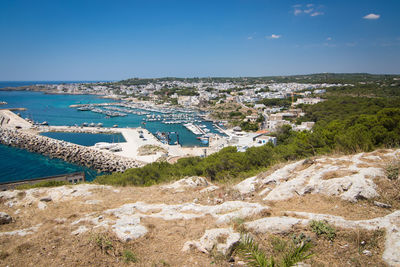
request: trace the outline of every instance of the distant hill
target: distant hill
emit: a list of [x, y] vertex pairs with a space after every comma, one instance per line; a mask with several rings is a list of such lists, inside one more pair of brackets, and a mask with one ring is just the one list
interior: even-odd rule
[[287, 82], [310, 83], [346, 83], [367, 82], [390, 81], [396, 78], [400, 79], [400, 75], [388, 74], [379, 74], [357, 73], [318, 73], [316, 74], [297, 75], [277, 76], [247, 77], [193, 77], [189, 78], [175, 77], [149, 78], [132, 78], [116, 82], [119, 84], [140, 85], [154, 82], [171, 81], [201, 82], [239, 82], [248, 83], [271, 82]]

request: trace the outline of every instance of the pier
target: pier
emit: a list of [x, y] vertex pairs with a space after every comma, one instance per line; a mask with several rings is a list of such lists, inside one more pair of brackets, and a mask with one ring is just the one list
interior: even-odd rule
[[[146, 129], [140, 128], [115, 128], [95, 127], [34, 125], [8, 110], [0, 110], [0, 143], [6, 145], [17, 147], [33, 152], [56, 158], [60, 158], [68, 162], [86, 166], [104, 172], [124, 171], [129, 168], [133, 168], [143, 166], [163, 158], [167, 161], [172, 158], [176, 159], [184, 157], [209, 155], [218, 151], [225, 146], [226, 141], [221, 137], [216, 136], [209, 139], [209, 147], [183, 147], [180, 145], [174, 145], [164, 144]], [[40, 135], [41, 132], [65, 132], [88, 133], [94, 134], [105, 133], [112, 134], [119, 133], [123, 135], [126, 141], [117, 144], [122, 150], [113, 152], [98, 146], [87, 147], [78, 145], [64, 141], [57, 140]], [[138, 152], [145, 146], [154, 146], [162, 148], [152, 154], [144, 155]], [[192, 123], [191, 128], [199, 134], [205, 134], [204, 130]]]
[[114, 154], [110, 152], [106, 151], [97, 150], [93, 148], [78, 145], [63, 141], [57, 140], [20, 130], [12, 130], [0, 128], [0, 143], [6, 145], [24, 149], [28, 151], [45, 155], [51, 157], [58, 158], [73, 163], [78, 164], [103, 172], [113, 172], [118, 171], [122, 172], [129, 168], [139, 167], [144, 165], [142, 162]]
[[32, 126], [32, 124], [17, 115], [10, 110], [8, 109], [2, 109], [4, 110], [0, 110], [0, 127], [8, 128], [13, 129], [19, 128], [20, 129], [30, 129]]

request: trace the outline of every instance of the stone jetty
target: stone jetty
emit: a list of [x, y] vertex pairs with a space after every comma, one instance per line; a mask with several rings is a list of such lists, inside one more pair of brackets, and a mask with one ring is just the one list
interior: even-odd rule
[[39, 153], [54, 158], [58, 158], [73, 163], [81, 165], [104, 172], [113, 172], [118, 171], [122, 172], [130, 168], [140, 167], [144, 163], [121, 156], [115, 155], [110, 152], [96, 150], [88, 147], [78, 145], [63, 141], [52, 139], [47, 137], [25, 132], [18, 130], [13, 130], [5, 129], [0, 127], [0, 143], [6, 145], [25, 149], [31, 152]]

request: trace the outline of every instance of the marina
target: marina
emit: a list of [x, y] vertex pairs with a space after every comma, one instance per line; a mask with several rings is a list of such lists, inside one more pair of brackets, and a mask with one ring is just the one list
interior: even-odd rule
[[[173, 108], [166, 106], [155, 107], [149, 103], [143, 102], [133, 102], [119, 101], [101, 98], [94, 95], [50, 95], [39, 92], [19, 91], [0, 91], [0, 100], [8, 103], [7, 105], [3, 105], [2, 108], [16, 108], [25, 107], [26, 111], [20, 111], [21, 117], [28, 120], [38, 126], [45, 121], [51, 126], [71, 126], [96, 127], [100, 124], [105, 128], [132, 128], [141, 127], [145, 128], [155, 135], [159, 132], [178, 132], [181, 146], [185, 147], [198, 146], [205, 146], [198, 138], [198, 136], [186, 128], [183, 124], [191, 122], [197, 124], [205, 124], [211, 133], [220, 134], [211, 122], [204, 120], [203, 114], [190, 109], [178, 108]], [[118, 116], [112, 117], [101, 113], [91, 112], [92, 108], [97, 108], [105, 111], [116, 112], [121, 112], [127, 114], [126, 116]], [[78, 108], [87, 108], [91, 108], [86, 111], [79, 111]], [[119, 107], [121, 110], [112, 110]]]
[[[8, 104], [1, 105], [3, 109], [14, 109], [15, 113], [8, 110], [1, 110], [1, 123], [12, 129], [19, 129], [33, 133], [35, 137], [39, 134], [46, 138], [51, 136], [52, 140], [85, 146], [95, 154], [99, 151], [107, 158], [109, 154], [134, 160], [140, 163], [150, 163], [162, 158], [172, 162], [182, 157], [193, 156], [202, 156], [216, 152], [221, 148], [222, 140], [218, 129], [213, 122], [205, 120], [205, 115], [190, 109], [178, 108], [173, 108], [166, 106], [152, 106], [143, 102], [138, 103], [112, 100], [100, 98], [92, 95], [50, 95], [39, 92], [15, 91], [0, 91], [0, 99]], [[46, 173], [41, 169], [24, 178], [32, 178], [66, 173], [63, 171]], [[153, 154], [145, 155], [141, 152], [145, 146], [161, 147], [159, 151]], [[98, 172], [92, 167], [86, 169], [85, 173], [89, 179]], [[86, 163], [77, 162], [73, 163], [70, 158], [62, 158], [58, 161], [68, 160], [68, 164], [86, 165]], [[104, 133], [108, 137], [114, 136], [115, 140], [97, 138]], [[47, 155], [53, 154], [34, 149], [36, 153], [30, 157], [35, 158], [37, 152]], [[80, 166], [71, 170], [80, 171]], [[79, 138], [75, 138], [73, 133], [78, 134]], [[26, 151], [28, 156], [32, 152]], [[120, 136], [119, 140], [115, 136]]]

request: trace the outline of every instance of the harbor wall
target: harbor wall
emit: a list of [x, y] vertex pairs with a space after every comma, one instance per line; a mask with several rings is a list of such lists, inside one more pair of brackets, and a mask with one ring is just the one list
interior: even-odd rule
[[81, 165], [103, 172], [113, 172], [117, 171], [122, 172], [128, 169], [143, 166], [143, 163], [135, 160], [113, 154], [109, 152], [97, 150], [93, 148], [86, 147], [59, 140], [52, 139], [47, 137], [15, 130], [4, 129], [0, 127], [0, 143], [9, 146], [20, 148], [54, 158], [58, 158], [68, 162]]
[[24, 180], [13, 182], [0, 183], [0, 191], [15, 189], [16, 187], [27, 184], [32, 185], [42, 182], [53, 181], [59, 181], [68, 182], [72, 184], [75, 184], [79, 182], [85, 182], [85, 173], [83, 172], [75, 172], [77, 173], [72, 173], [53, 176], [38, 178]]

